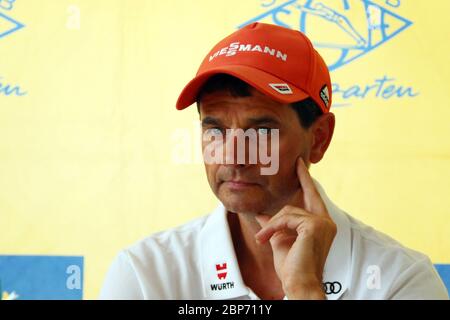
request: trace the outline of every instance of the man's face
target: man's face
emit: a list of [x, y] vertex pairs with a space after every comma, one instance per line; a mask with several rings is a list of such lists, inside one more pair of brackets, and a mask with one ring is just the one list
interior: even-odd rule
[[[254, 129], [259, 134], [268, 134], [269, 146], [271, 137], [268, 129], [278, 129], [279, 136], [278, 145], [279, 166], [277, 173], [270, 175], [261, 175], [261, 167], [268, 167], [259, 161], [255, 164], [248, 161], [248, 142], [244, 147], [244, 152], [247, 156], [244, 164], [237, 163], [236, 157], [237, 153], [235, 148], [233, 164], [209, 164], [205, 160], [205, 165], [208, 181], [214, 193], [229, 211], [244, 213], [259, 213], [274, 214], [287, 204], [299, 188], [299, 184], [296, 172], [296, 162], [299, 155], [308, 163], [311, 140], [311, 132], [301, 126], [296, 112], [287, 104], [281, 104], [264, 95], [256, 90], [252, 89], [252, 96], [246, 97], [233, 97], [226, 91], [222, 91], [204, 95], [200, 103], [200, 119], [202, 123], [202, 131], [205, 136], [210, 132], [223, 132], [225, 149], [230, 144], [225, 142], [235, 138], [228, 138], [225, 133], [227, 129]], [[210, 142], [203, 140], [203, 151]]]

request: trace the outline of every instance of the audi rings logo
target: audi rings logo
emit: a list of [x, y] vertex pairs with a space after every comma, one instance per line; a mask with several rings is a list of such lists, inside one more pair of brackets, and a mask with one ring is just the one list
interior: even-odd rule
[[342, 285], [340, 284], [341, 283], [336, 281], [334, 282], [327, 282], [323, 283], [323, 287], [326, 294], [336, 294], [340, 292], [342, 288]]

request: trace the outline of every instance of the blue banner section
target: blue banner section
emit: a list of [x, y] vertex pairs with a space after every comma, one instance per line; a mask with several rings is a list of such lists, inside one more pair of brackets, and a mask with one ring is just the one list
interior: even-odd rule
[[450, 296], [450, 264], [436, 264], [433, 266], [435, 266], [447, 289]]
[[0, 290], [2, 299], [19, 299], [26, 300], [45, 299], [78, 300], [83, 298], [83, 268], [84, 260], [82, 256], [22, 256], [0, 255]]

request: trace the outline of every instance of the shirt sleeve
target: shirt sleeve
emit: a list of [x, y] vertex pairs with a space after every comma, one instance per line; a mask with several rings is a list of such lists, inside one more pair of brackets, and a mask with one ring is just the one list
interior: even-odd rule
[[394, 282], [391, 288], [389, 296], [387, 299], [402, 300], [448, 300], [449, 298], [447, 290], [440, 277], [430, 260], [427, 258], [422, 260], [417, 261], [400, 274]]
[[107, 273], [99, 298], [101, 300], [142, 300], [144, 297], [140, 283], [137, 277], [129, 256], [126, 251], [121, 251], [114, 259]]

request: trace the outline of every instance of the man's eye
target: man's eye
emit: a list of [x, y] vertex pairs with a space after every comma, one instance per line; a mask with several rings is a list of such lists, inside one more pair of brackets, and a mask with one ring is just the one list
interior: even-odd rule
[[257, 130], [258, 134], [263, 135], [267, 135], [271, 133], [271, 128], [263, 127], [259, 127], [261, 128], [257, 128]]
[[222, 134], [222, 132], [221, 128], [215, 127], [211, 128], [209, 128], [205, 130], [205, 133], [211, 135], [217, 135]]

